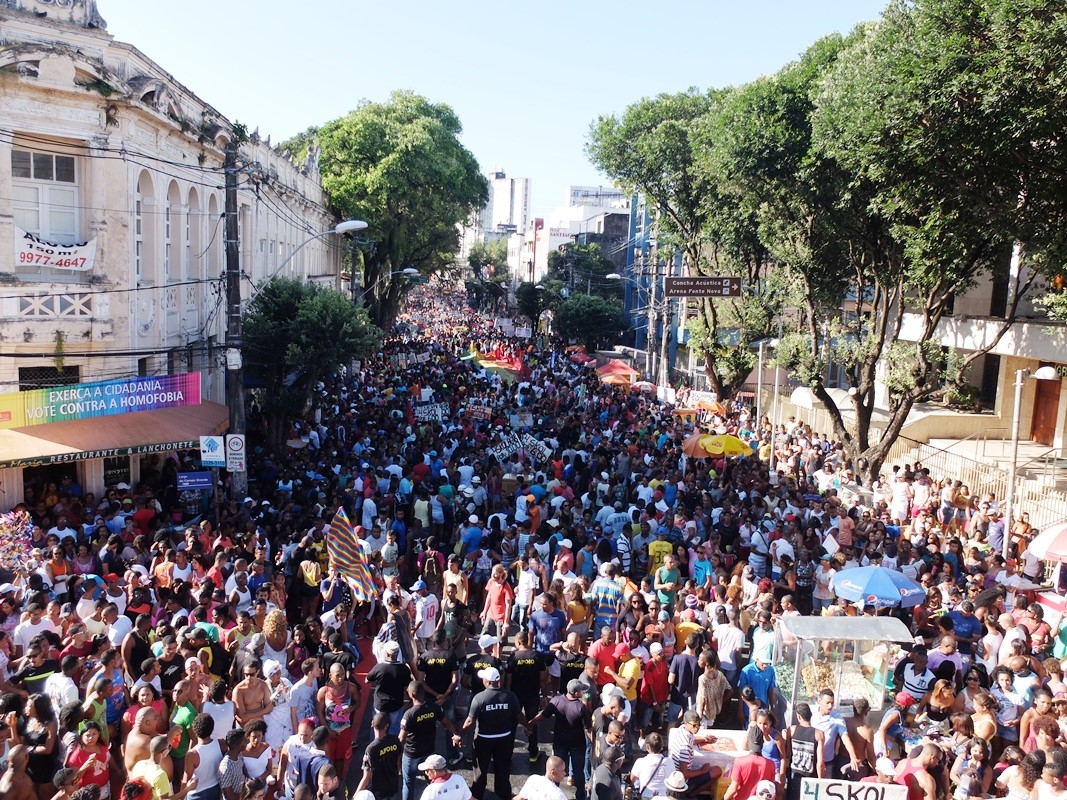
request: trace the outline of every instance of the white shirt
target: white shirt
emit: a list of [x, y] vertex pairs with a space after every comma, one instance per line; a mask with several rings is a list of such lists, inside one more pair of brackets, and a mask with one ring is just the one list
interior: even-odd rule
[[109, 641], [114, 648], [120, 648], [122, 643], [126, 636], [133, 628], [133, 623], [128, 616], [120, 615], [112, 625], [108, 629], [107, 633]]
[[47, 617], [42, 617], [41, 621], [34, 625], [29, 619], [18, 624], [13, 631], [13, 643], [15, 647], [21, 649], [23, 654], [31, 641], [34, 637], [46, 631], [57, 632], [53, 623]]
[[424, 596], [419, 596], [416, 600], [416, 617], [415, 622], [416, 626], [415, 635], [421, 638], [427, 638], [432, 637], [437, 625], [437, 620], [440, 603], [435, 595], [428, 593]]
[[472, 795], [466, 783], [459, 775], [452, 773], [446, 780], [435, 780], [424, 789], [419, 800], [471, 800]]
[[525, 783], [519, 793], [526, 800], [565, 800], [565, 795], [561, 788], [543, 775], [531, 775]]
[[48, 696], [57, 717], [62, 709], [68, 705], [79, 701], [79, 689], [73, 679], [60, 673], [54, 673], [46, 679], [44, 693]]

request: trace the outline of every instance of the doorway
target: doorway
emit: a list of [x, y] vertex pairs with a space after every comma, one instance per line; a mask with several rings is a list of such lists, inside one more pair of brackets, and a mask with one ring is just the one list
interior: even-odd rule
[[1035, 442], [1051, 447], [1054, 441], [1056, 431], [1061, 383], [1060, 379], [1054, 380], [1035, 380], [1035, 394], [1030, 438]]

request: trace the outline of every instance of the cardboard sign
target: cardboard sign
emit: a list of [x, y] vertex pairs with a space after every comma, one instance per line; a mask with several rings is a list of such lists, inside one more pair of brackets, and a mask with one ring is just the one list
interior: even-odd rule
[[524, 427], [533, 427], [535, 419], [533, 413], [529, 411], [519, 411], [512, 414], [509, 421], [512, 426], [517, 428]]
[[507, 432], [501, 432], [498, 441], [493, 447], [493, 452], [497, 459], [502, 461], [509, 458], [513, 457], [519, 450], [523, 449], [523, 443], [521, 438], [518, 434]]
[[432, 403], [413, 407], [416, 420], [423, 421], [440, 421], [448, 417], [450, 408], [449, 403]]
[[908, 791], [906, 786], [895, 784], [869, 783], [841, 780], [802, 778], [800, 800], [907, 800]]
[[467, 409], [468, 416], [473, 420], [477, 420], [488, 421], [492, 419], [492, 410], [489, 406], [481, 405], [469, 405]]
[[542, 463], [550, 459], [554, 450], [547, 443], [537, 439], [531, 434], [527, 432], [522, 434], [521, 439], [523, 448], [530, 457], [537, 462]]

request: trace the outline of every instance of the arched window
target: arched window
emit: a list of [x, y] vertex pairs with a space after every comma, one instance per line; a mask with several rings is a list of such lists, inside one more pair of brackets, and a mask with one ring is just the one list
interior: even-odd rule
[[142, 281], [153, 282], [155, 278], [155, 246], [156, 242], [155, 229], [155, 204], [153, 183], [150, 174], [143, 170], [139, 176], [135, 192], [134, 225], [135, 277], [138, 282]]
[[180, 193], [177, 183], [173, 181], [169, 185], [166, 207], [164, 213], [164, 279], [168, 282], [173, 281], [178, 273], [178, 255], [181, 251], [181, 200]]
[[190, 190], [186, 215], [185, 242], [184, 279], [189, 280], [201, 278], [200, 257], [202, 248], [201, 241], [201, 228], [203, 223], [200, 212], [200, 203], [198, 194], [195, 188]]
[[219, 268], [220, 260], [219, 255], [224, 237], [222, 233], [223, 225], [220, 216], [220, 208], [218, 198], [214, 193], [208, 200], [208, 224], [207, 239], [210, 244], [206, 246], [207, 254], [207, 274], [212, 278], [218, 277], [220, 272]]

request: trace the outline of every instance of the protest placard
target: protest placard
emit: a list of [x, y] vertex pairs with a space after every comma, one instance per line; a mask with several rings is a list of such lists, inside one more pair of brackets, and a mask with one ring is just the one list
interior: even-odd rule
[[546, 462], [551, 456], [554, 450], [547, 443], [537, 439], [531, 434], [527, 432], [522, 434], [521, 439], [523, 448], [531, 459], [541, 463]]
[[802, 778], [800, 800], [907, 800], [908, 788], [900, 784], [867, 783], [842, 780]]
[[444, 419], [448, 416], [449, 410], [449, 404], [443, 403], [432, 403], [421, 405], [416, 405], [413, 410], [416, 420], [425, 421], [439, 421]]
[[492, 418], [492, 410], [489, 406], [483, 405], [469, 405], [467, 409], [468, 416], [473, 420], [480, 420], [487, 421]]

